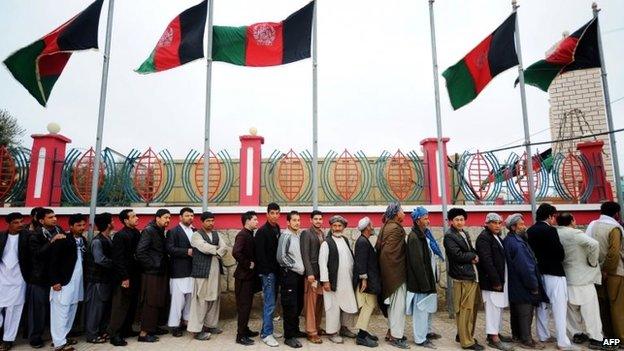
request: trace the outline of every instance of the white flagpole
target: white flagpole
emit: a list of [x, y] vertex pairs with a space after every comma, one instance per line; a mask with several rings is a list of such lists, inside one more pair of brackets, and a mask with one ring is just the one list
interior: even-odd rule
[[210, 141], [211, 100], [212, 61], [213, 27], [213, 0], [207, 0], [207, 55], [206, 91], [205, 112], [204, 147], [203, 180], [202, 209], [204, 213], [208, 208], [209, 180]]
[[520, 7], [517, 4], [517, 0], [512, 0], [512, 5], [513, 13], [516, 13], [516, 21], [514, 34], [517, 52], [518, 64], [519, 81], [521, 100], [523, 120], [525, 143], [525, 150], [527, 157], [527, 161], [526, 165], [528, 177], [527, 183], [528, 183], [532, 217], [534, 223], [536, 220], [536, 202], [533, 165], [533, 160], [530, 142], [530, 134], [526, 98], [524, 74], [522, 59], [520, 36], [519, 31], [517, 9]]
[[318, 77], [317, 66], [318, 68], [317, 57], [318, 48], [317, 41], [317, 5], [320, 0], [315, 0], [314, 5], [312, 29], [312, 74], [313, 78], [312, 103], [313, 140], [312, 151], [312, 201], [314, 210], [318, 209]]
[[[607, 78], [607, 74], [604, 59], [603, 48], [599, 21], [597, 24], [597, 35], [601, 69], [601, 76], [602, 80], [606, 112], [608, 128], [610, 132], [614, 130], [613, 120], [608, 83]], [[609, 137], [612, 160], [614, 171], [616, 191], [616, 201], [622, 204], [622, 188], [617, 150], [615, 134], [610, 134]], [[597, 21], [600, 9], [595, 1], [592, 5], [593, 16]], [[620, 215], [624, 215], [624, 211], [622, 211]]]
[[90, 204], [89, 221], [90, 225], [88, 233], [89, 239], [92, 239], [94, 228], [94, 220], [97, 203], [99, 179], [99, 172], [101, 164], [102, 142], [106, 103], [108, 74], [109, 68], [111, 39], [113, 20], [114, 0], [109, 0], [104, 56], [103, 57], [103, 64], [101, 84], [99, 108], [96, 137], [96, 144], [94, 166], [92, 178]]

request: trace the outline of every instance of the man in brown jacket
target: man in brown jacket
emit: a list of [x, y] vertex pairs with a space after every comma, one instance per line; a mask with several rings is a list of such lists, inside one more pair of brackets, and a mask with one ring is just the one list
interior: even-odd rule
[[320, 337], [319, 338], [323, 306], [322, 298], [323, 294], [323, 290], [319, 285], [319, 266], [318, 262], [320, 246], [324, 239], [324, 234], [321, 228], [323, 223], [323, 215], [321, 211], [313, 210], [310, 216], [311, 227], [302, 232], [300, 238], [301, 253], [304, 266], [306, 279], [304, 288], [306, 332], [308, 335], [308, 340], [315, 344], [323, 343]]
[[388, 206], [384, 215], [386, 221], [382, 227], [380, 233], [377, 243], [377, 250], [379, 253], [379, 261], [382, 280], [382, 300], [385, 305], [389, 305], [388, 310], [388, 322], [389, 330], [386, 339], [390, 344], [396, 347], [405, 349], [409, 347], [404, 336], [405, 324], [406, 284], [406, 233], [402, 225], [405, 215], [399, 202], [393, 202]]

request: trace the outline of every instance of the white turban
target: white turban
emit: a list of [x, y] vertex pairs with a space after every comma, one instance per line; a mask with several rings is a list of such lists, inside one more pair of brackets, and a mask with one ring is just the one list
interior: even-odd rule
[[360, 232], [365, 230], [370, 224], [371, 222], [369, 218], [370, 217], [364, 217], [359, 220], [357, 228]]

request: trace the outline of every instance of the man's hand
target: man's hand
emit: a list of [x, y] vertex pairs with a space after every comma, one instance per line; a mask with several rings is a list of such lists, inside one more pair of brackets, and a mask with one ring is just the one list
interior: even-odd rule
[[360, 292], [364, 293], [367, 288], [367, 279], [362, 279], [361, 281]]
[[189, 248], [187, 252], [187, 255], [191, 257], [193, 256], [193, 249], [191, 248]]
[[62, 285], [60, 284], [56, 284], [52, 286], [52, 288], [54, 291], [58, 291], [57, 292], [62, 290]]
[[66, 236], [63, 234], [57, 234], [53, 236], [50, 242], [52, 243], [53, 242], [57, 240], [60, 240], [65, 238]]
[[314, 275], [309, 275], [308, 277], [307, 275], [307, 280], [310, 284], [314, 283], [315, 279], [316, 280]]
[[479, 258], [480, 257], [476, 256], [475, 257], [471, 262], [471, 263], [476, 264], [479, 262]]
[[121, 286], [122, 288], [126, 288], [126, 289], [130, 287], [130, 280], [128, 279], [126, 279], [121, 282]]
[[325, 282], [324, 281], [323, 286], [324, 291], [329, 292], [331, 291], [331, 287], [330, 282]]
[[252, 261], [250, 264], [250, 268], [249, 266], [250, 269], [254, 269], [255, 265], [256, 264]]

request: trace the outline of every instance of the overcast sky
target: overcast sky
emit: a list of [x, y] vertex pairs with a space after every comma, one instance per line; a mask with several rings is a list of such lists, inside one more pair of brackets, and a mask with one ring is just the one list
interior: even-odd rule
[[[383, 150], [419, 150], [419, 140], [436, 135], [428, 5], [428, 0], [319, 0], [319, 149], [321, 157], [329, 150], [362, 150], [369, 156], [379, 155]], [[166, 72], [143, 76], [132, 71], [149, 55], [169, 21], [199, 0], [116, 0], [115, 7], [104, 139], [104, 145], [126, 154], [133, 148], [143, 150], [149, 146], [169, 149], [175, 158], [183, 158], [190, 149], [203, 150], [203, 140], [206, 60], [199, 60]], [[212, 150], [225, 149], [238, 158], [239, 135], [246, 134], [252, 125], [265, 137], [264, 156], [268, 157], [273, 149], [301, 151], [312, 147], [311, 89], [312, 85], [311, 60], [304, 60], [289, 65], [267, 68], [246, 68], [218, 62], [213, 65]], [[59, 122], [63, 134], [72, 139], [71, 147], [86, 148], [94, 144], [95, 138], [108, 0], [104, 3], [100, 25], [100, 51], [77, 52], [73, 55], [53, 91], [47, 108], [42, 108], [10, 74], [3, 64], [0, 70], [0, 106], [15, 116], [26, 130], [24, 145], [31, 146], [30, 134], [44, 132], [48, 122]], [[449, 152], [486, 150], [523, 139], [522, 118], [519, 90], [512, 87], [518, 71], [514, 67], [496, 77], [474, 102], [457, 111], [452, 110], [441, 76], [441, 101], [444, 135], [451, 138]], [[461, 58], [500, 24], [511, 12], [510, 0], [447, 1], [437, 0], [435, 6], [440, 73]], [[591, 0], [520, 0], [519, 21], [525, 67], [544, 57], [545, 51], [560, 39], [563, 30], [573, 31], [591, 19]], [[16, 50], [41, 37], [86, 7], [91, 0], [1, 0], [0, 8], [0, 56], [2, 60]], [[624, 65], [620, 64], [624, 51], [624, 0], [604, 0], [599, 2], [606, 63], [612, 100], [624, 97]], [[306, 4], [308, 0], [215, 0], [214, 24], [242, 25], [266, 21], [279, 21]], [[548, 129], [548, 94], [527, 85], [527, 94], [531, 134]], [[615, 128], [623, 128], [624, 99], [613, 104]], [[620, 165], [624, 164], [624, 135], [619, 134]], [[533, 141], [549, 140], [551, 133], [547, 130], [533, 136]]]

